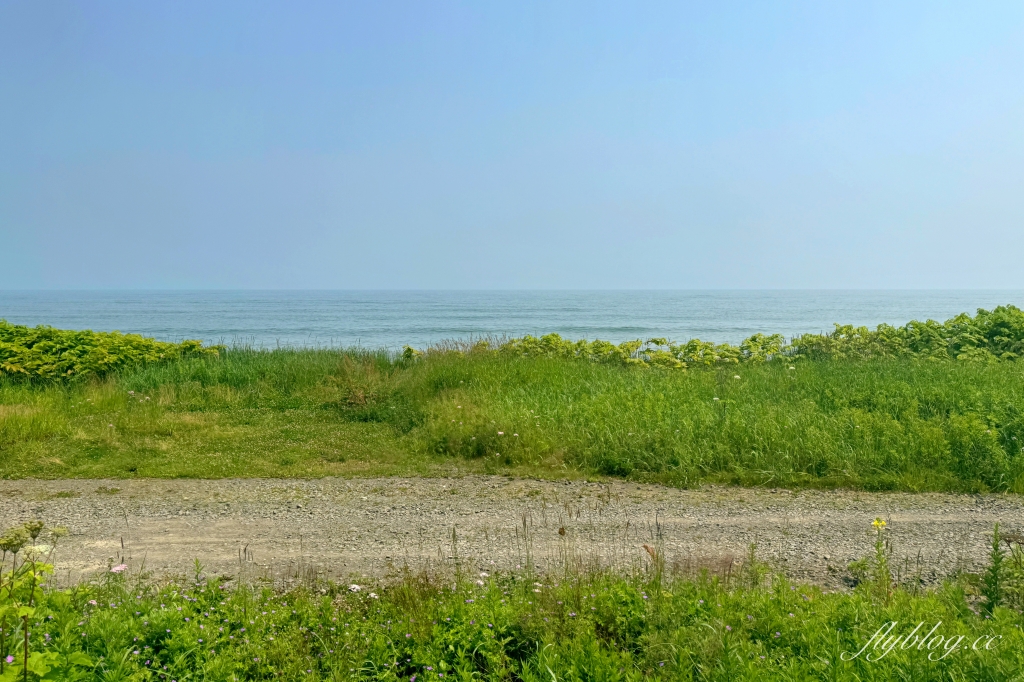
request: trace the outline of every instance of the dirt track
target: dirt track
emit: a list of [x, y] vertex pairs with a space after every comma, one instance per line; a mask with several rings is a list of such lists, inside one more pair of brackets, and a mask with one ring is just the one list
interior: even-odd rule
[[641, 560], [643, 543], [660, 545], [669, 562], [722, 569], [745, 555], [751, 542], [757, 542], [758, 556], [797, 578], [840, 587], [847, 563], [871, 551], [870, 522], [877, 516], [888, 518], [898, 560], [908, 556], [913, 567], [919, 554], [924, 577], [934, 579], [958, 569], [978, 570], [984, 562], [993, 522], [1008, 531], [1024, 531], [1024, 499], [1018, 496], [970, 496], [777, 491], [717, 488], [688, 491], [626, 483], [551, 482], [488, 477], [466, 477], [449, 479], [189, 480], [127, 480], [0, 481], [0, 511], [5, 526], [35, 517], [71, 530], [56, 554], [60, 579], [76, 580], [120, 560], [122, 555], [156, 573], [185, 573], [199, 557], [209, 571], [234, 575], [241, 569], [287, 579], [313, 567], [338, 579], [362, 575], [381, 576], [406, 564], [413, 568], [451, 560], [453, 527], [459, 556], [480, 567], [506, 568], [525, 563], [527, 550], [539, 568], [551, 568], [567, 557], [623, 566]]

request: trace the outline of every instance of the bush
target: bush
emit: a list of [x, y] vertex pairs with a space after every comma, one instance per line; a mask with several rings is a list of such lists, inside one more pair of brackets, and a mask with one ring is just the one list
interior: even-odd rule
[[115, 370], [188, 357], [218, 354], [220, 347], [204, 347], [200, 341], [188, 340], [177, 343], [163, 342], [133, 334], [116, 332], [68, 331], [45, 326], [29, 327], [10, 324], [0, 319], [0, 376], [19, 377], [31, 380], [51, 380], [93, 375], [104, 375]]
[[496, 349], [503, 353], [520, 356], [573, 358], [605, 363], [684, 369], [688, 367], [722, 365], [783, 359], [787, 361], [910, 357], [949, 360], [1014, 360], [1024, 355], [1024, 312], [1011, 304], [988, 311], [979, 308], [975, 317], [961, 314], [942, 323], [930, 320], [925, 322], [912, 321], [901, 327], [882, 324], [874, 329], [837, 324], [830, 334], [803, 334], [787, 344], [781, 335], [754, 334], [737, 346], [711, 343], [694, 339], [684, 343], [674, 343], [662, 338], [628, 341], [617, 345], [604, 341], [570, 341], [554, 333], [537, 338], [530, 336], [510, 340], [498, 345]]

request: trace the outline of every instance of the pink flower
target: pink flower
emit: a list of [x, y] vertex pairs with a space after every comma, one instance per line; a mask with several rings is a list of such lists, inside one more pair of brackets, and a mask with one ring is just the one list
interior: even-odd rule
[[109, 572], [117, 574], [124, 572], [128, 568], [126, 564], [123, 563], [118, 565], [111, 568]]

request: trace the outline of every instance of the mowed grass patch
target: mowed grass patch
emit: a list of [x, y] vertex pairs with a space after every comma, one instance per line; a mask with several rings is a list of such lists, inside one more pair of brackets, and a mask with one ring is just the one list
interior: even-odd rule
[[319, 415], [303, 411], [244, 410], [215, 413], [166, 413], [146, 424], [118, 419], [113, 429], [101, 419], [85, 418], [71, 422], [62, 434], [5, 447], [0, 475], [9, 478], [32, 477], [50, 478], [71, 477], [313, 477], [329, 475], [386, 475], [396, 473], [430, 472], [430, 465], [420, 466], [397, 443], [392, 429], [384, 425], [323, 421]]
[[400, 443], [401, 436], [392, 425], [340, 418], [336, 407], [306, 396], [280, 395], [275, 398], [255, 381], [240, 390], [221, 383], [202, 384], [194, 381], [154, 384], [150, 391], [125, 388], [135, 377], [128, 376], [64, 385], [35, 386], [10, 383], [0, 386], [0, 476], [8, 478], [31, 477], [216, 477], [261, 476], [303, 477], [333, 475], [385, 475], [397, 473], [428, 473], [441, 464], [415, 455]]

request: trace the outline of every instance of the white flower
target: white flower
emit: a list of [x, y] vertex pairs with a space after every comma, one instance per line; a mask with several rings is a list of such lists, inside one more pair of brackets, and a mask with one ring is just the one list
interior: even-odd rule
[[713, 401], [719, 401], [719, 398], [714, 396]]
[[484, 578], [489, 577], [489, 574], [485, 572], [481, 572], [480, 575], [480, 577]]
[[375, 593], [371, 592], [368, 596], [373, 599], [378, 599], [378, 595]]
[[353, 593], [361, 591], [362, 588], [359, 585], [355, 584], [351, 584], [349, 587], [350, 592], [354, 592]]
[[485, 584], [484, 581], [480, 580], [477, 580], [476, 583], [478, 586], [482, 586]]
[[795, 367], [793, 366], [789, 366], [788, 370], [795, 370]]
[[740, 375], [734, 375], [734, 379], [739, 379], [741, 378]]

